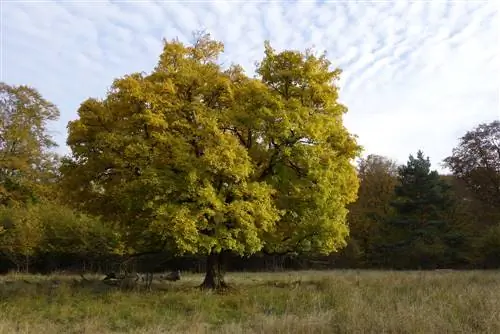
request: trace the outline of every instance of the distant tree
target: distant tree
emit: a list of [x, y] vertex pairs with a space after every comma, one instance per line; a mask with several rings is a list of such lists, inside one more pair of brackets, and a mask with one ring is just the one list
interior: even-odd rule
[[0, 205], [7, 205], [15, 203], [26, 203], [47, 194], [47, 188], [53, 180], [57, 158], [50, 150], [57, 145], [48, 133], [47, 122], [55, 120], [59, 117], [59, 112], [55, 105], [46, 100], [33, 88], [26, 86], [11, 86], [1, 82], [0, 87]]
[[487, 227], [480, 236], [478, 240], [478, 260], [475, 267], [484, 268], [500, 268], [500, 223], [498, 224]]
[[116, 80], [104, 100], [88, 99], [78, 109], [79, 118], [69, 124], [68, 144], [72, 151], [72, 157], [65, 160], [61, 169], [69, 198], [82, 209], [120, 223], [130, 250], [160, 249], [167, 244], [181, 254], [203, 254], [207, 256], [207, 270], [202, 287], [217, 288], [225, 285], [221, 263], [222, 254], [229, 252], [248, 256], [264, 249], [270, 252], [294, 250], [328, 253], [344, 247], [348, 231], [346, 224], [346, 205], [355, 199], [358, 183], [351, 161], [359, 154], [359, 146], [342, 124], [342, 116], [347, 109], [337, 102], [338, 91], [335, 82], [340, 74], [338, 70], [331, 71], [325, 56], [317, 57], [308, 52], [285, 51], [277, 54], [267, 43], [264, 58], [257, 70], [261, 80], [247, 78], [237, 65], [223, 71], [216, 62], [224, 46], [207, 35], [200, 35], [191, 47], [176, 41], [166, 42], [157, 67], [150, 75], [135, 73]]
[[90, 261], [115, 254], [120, 254], [122, 245], [118, 231], [109, 224], [104, 224], [98, 219], [89, 216], [78, 214], [68, 208], [55, 203], [39, 202], [34, 204], [5, 206], [0, 207], [0, 253], [17, 266], [18, 270], [22, 268], [28, 272], [31, 260], [37, 256], [57, 257], [62, 256], [72, 256]]
[[484, 234], [484, 230], [477, 228], [480, 226], [481, 208], [477, 200], [473, 197], [463, 181], [452, 175], [440, 175], [440, 178], [445, 182], [450, 185], [452, 199], [452, 203], [447, 210], [447, 219], [450, 223], [450, 233], [447, 234], [447, 239], [448, 247], [446, 256], [451, 266], [457, 266], [461, 267], [470, 266], [477, 264], [481, 255], [478, 250], [478, 245], [480, 237]]
[[120, 232], [111, 224], [102, 222], [98, 218], [78, 213], [65, 206], [53, 203], [41, 203], [30, 207], [33, 214], [39, 222], [42, 237], [37, 252], [48, 255], [73, 255], [91, 261], [114, 254], [123, 254]]
[[416, 158], [411, 154], [408, 163], [399, 167], [398, 172], [398, 183], [395, 188], [395, 200], [391, 203], [395, 210], [395, 218], [389, 221], [389, 248], [386, 249], [397, 266], [405, 267], [418, 264], [422, 267], [434, 267], [444, 265], [447, 245], [446, 237], [450, 230], [450, 223], [447, 219], [447, 210], [453, 203], [449, 185], [441, 179], [437, 171], [431, 171], [429, 158], [424, 158], [423, 151], [418, 151]]
[[16, 205], [11, 207], [0, 206], [0, 225], [3, 231], [0, 235], [0, 253], [17, 266], [18, 272], [23, 268], [27, 273], [29, 270], [29, 266], [32, 258], [36, 253], [38, 247], [42, 236], [39, 221], [30, 207]]
[[388, 158], [377, 155], [368, 155], [366, 158], [360, 159], [358, 166], [358, 174], [360, 185], [358, 192], [358, 199], [349, 206], [349, 219], [350, 237], [349, 244], [356, 243], [358, 247], [365, 265], [375, 264], [377, 261], [377, 246], [384, 237], [380, 230], [381, 225], [385, 221], [392, 215], [394, 210], [391, 205], [391, 201], [394, 196], [394, 189], [397, 183], [397, 167], [396, 163]]
[[500, 121], [494, 121], [488, 124], [481, 124], [472, 130], [467, 132], [460, 140], [459, 146], [453, 149], [452, 155], [444, 159], [445, 165], [450, 168], [454, 175], [465, 183], [471, 194], [483, 204], [483, 209], [488, 214], [484, 218], [490, 225], [494, 225], [500, 221]]

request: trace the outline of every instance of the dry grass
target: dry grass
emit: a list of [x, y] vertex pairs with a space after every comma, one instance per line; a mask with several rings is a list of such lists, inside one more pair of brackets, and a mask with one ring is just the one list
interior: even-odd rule
[[[500, 273], [475, 271], [463, 272], [418, 272], [338, 271], [320, 272], [307, 271], [280, 273], [234, 273], [227, 276], [234, 289], [224, 295], [200, 291], [195, 288], [202, 280], [201, 275], [185, 275], [181, 282], [155, 283], [153, 292], [138, 291], [126, 292], [105, 286], [97, 281], [83, 286], [76, 286], [70, 277], [54, 277], [11, 275], [0, 278], [0, 333], [233, 333], [480, 333], [500, 333]], [[61, 280], [61, 284], [54, 284], [53, 279]]]

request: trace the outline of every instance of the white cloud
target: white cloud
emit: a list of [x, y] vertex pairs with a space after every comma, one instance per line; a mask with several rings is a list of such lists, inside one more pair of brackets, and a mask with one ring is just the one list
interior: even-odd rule
[[44, 96], [61, 107], [62, 117], [53, 127], [59, 133], [56, 138], [65, 152], [66, 123], [75, 118], [79, 103], [89, 96], [103, 96], [114, 78], [130, 72], [152, 70], [162, 49], [162, 38], [190, 41], [194, 30], [205, 29], [227, 45], [223, 61], [240, 63], [251, 73], [263, 54], [263, 41], [269, 39], [276, 49], [290, 48], [303, 50], [313, 46], [318, 51], [326, 50], [333, 64], [343, 69], [341, 99], [350, 108], [345, 120], [349, 129], [357, 134], [367, 153], [384, 154], [405, 163], [409, 154], [421, 149], [430, 156], [435, 168], [457, 143], [458, 137], [478, 123], [500, 118], [499, 102], [500, 72], [498, 61], [498, 14], [493, 2], [468, 1], [426, 2], [347, 2], [277, 1], [271, 3], [230, 1], [183, 2], [179, 1], [80, 2], [60, 1], [29, 2], [3, 0], [2, 81], [12, 84], [29, 84], [39, 89]]

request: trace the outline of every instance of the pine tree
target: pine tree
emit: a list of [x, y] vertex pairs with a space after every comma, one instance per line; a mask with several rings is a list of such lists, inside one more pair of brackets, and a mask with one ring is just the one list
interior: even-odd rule
[[437, 171], [431, 171], [431, 164], [428, 157], [424, 158], [423, 151], [418, 151], [416, 158], [410, 154], [408, 164], [398, 167], [398, 184], [395, 188], [396, 199], [391, 203], [396, 213], [395, 218], [389, 222], [389, 249], [392, 253], [390, 257], [398, 267], [409, 267], [417, 265], [426, 268], [433, 268], [445, 265], [446, 261], [448, 238], [451, 232], [448, 217], [449, 208], [452, 204], [451, 187], [441, 179]]

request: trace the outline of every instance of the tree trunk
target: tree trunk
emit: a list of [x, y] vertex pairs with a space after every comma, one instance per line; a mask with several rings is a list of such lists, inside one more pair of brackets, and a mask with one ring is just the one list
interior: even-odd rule
[[209, 289], [213, 290], [224, 289], [228, 287], [224, 280], [223, 263], [223, 253], [218, 253], [212, 252], [207, 256], [206, 265], [206, 272], [204, 280], [200, 287], [200, 288], [205, 289]]

